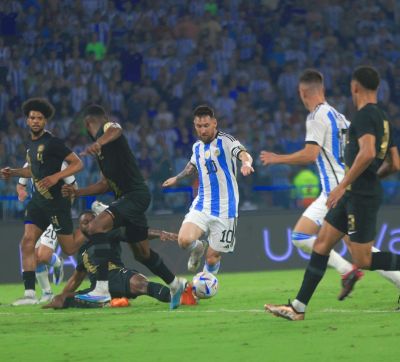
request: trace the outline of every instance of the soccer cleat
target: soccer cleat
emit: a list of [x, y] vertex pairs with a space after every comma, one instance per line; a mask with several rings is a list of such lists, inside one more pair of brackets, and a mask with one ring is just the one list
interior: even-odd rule
[[59, 257], [60, 261], [60, 265], [57, 267], [54, 266], [53, 269], [53, 282], [55, 285], [59, 285], [63, 280], [64, 276], [64, 259], [61, 257]]
[[128, 307], [130, 304], [128, 298], [124, 297], [120, 298], [113, 298], [110, 303], [110, 307]]
[[364, 273], [359, 269], [355, 267], [350, 271], [342, 276], [342, 289], [338, 297], [338, 300], [342, 301], [343, 300], [349, 295], [354, 288], [355, 283], [359, 280], [364, 276]]
[[41, 297], [38, 302], [39, 304], [43, 303], [47, 303], [51, 302], [54, 297], [54, 294], [51, 292], [43, 292]]
[[179, 307], [181, 299], [181, 297], [186, 287], [187, 282], [186, 279], [180, 278], [178, 278], [179, 286], [176, 290], [173, 291], [170, 287], [170, 291], [171, 295], [170, 308], [171, 310], [176, 309]]
[[188, 262], [188, 271], [194, 273], [197, 271], [200, 265], [201, 261], [201, 259], [206, 249], [205, 244], [202, 240], [191, 252]]
[[186, 287], [183, 292], [181, 296], [180, 304], [183, 305], [196, 305], [198, 304], [198, 300], [193, 293], [193, 286], [189, 281], [186, 285]]
[[98, 303], [102, 303], [102, 304], [110, 302], [111, 298], [108, 287], [108, 282], [104, 281], [98, 281], [97, 280], [95, 289], [85, 294], [79, 294], [75, 295], [75, 299], [76, 299], [87, 302]]
[[108, 208], [108, 205], [105, 204], [97, 200], [93, 202], [91, 206], [92, 211], [97, 215], [99, 214]]
[[265, 304], [264, 307], [266, 311], [271, 313], [275, 316], [287, 319], [287, 320], [294, 321], [304, 320], [305, 314], [304, 312], [297, 312], [293, 306], [291, 304], [289, 299], [288, 304], [284, 305]]
[[38, 304], [38, 300], [37, 300], [36, 296], [27, 296], [27, 295], [23, 297], [18, 299], [14, 302], [13, 301], [12, 306], [16, 306], [33, 305]]

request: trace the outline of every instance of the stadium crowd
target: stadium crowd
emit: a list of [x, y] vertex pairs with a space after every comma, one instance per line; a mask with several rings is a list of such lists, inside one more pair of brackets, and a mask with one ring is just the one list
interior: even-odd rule
[[[298, 99], [297, 90], [298, 75], [305, 67], [315, 67], [324, 73], [328, 101], [350, 119], [354, 111], [348, 87], [351, 72], [358, 64], [372, 64], [380, 71], [382, 79], [378, 99], [391, 116], [395, 129], [396, 144], [400, 147], [400, 31], [400, 8], [393, 0], [328, 1], [286, 0], [219, 0], [155, 0], [150, 2], [135, 0], [82, 0], [78, 1], [34, 0], [13, 1], [6, 0], [0, 2], [0, 165], [23, 165], [25, 156], [25, 142], [28, 136], [20, 106], [27, 97], [47, 97], [56, 107], [56, 115], [48, 126], [53, 133], [63, 139], [78, 155], [89, 141], [80, 122], [79, 111], [88, 103], [101, 103], [124, 128], [126, 137], [137, 158], [154, 196], [152, 211], [186, 210], [191, 194], [163, 194], [161, 187], [163, 181], [183, 169], [190, 157], [192, 144], [195, 140], [191, 112], [196, 105], [207, 103], [215, 108], [220, 128], [240, 139], [256, 159], [262, 149], [288, 153], [301, 149], [304, 143], [305, 110]], [[264, 169], [258, 163], [254, 177], [240, 180], [243, 208], [256, 208], [260, 205], [291, 207], [294, 203], [284, 197], [271, 197], [251, 192], [254, 185], [289, 186], [299, 169], [285, 165], [275, 165]], [[84, 156], [85, 168], [77, 177], [79, 185], [84, 186], [98, 179], [98, 170], [92, 158]], [[15, 194], [15, 184], [0, 182], [0, 195]], [[355, 12], [362, 21], [354, 23], [352, 19]]]

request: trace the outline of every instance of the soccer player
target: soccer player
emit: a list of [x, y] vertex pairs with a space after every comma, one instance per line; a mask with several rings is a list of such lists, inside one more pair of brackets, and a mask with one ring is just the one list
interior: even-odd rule
[[[35, 273], [39, 286], [41, 287], [42, 293], [39, 303], [49, 302], [54, 296], [49, 282], [48, 273], [48, 268], [53, 266], [53, 282], [57, 285], [62, 282], [64, 273], [63, 266], [64, 263], [63, 258], [58, 256], [55, 252], [58, 244], [57, 236], [51, 223], [40, 237], [35, 246], [35, 250], [37, 265]], [[19, 178], [16, 188], [18, 199], [22, 203], [28, 196], [27, 186], [29, 181], [28, 178]], [[63, 179], [64, 183], [76, 186], [76, 181], [73, 175]], [[62, 170], [67, 167], [67, 163], [63, 162], [61, 169]], [[31, 188], [32, 192], [34, 188], [33, 183]], [[28, 167], [27, 163], [22, 167]]]
[[164, 182], [162, 187], [170, 187], [176, 185], [180, 180], [197, 172], [199, 183], [198, 194], [184, 220], [179, 231], [178, 240], [179, 246], [192, 252], [188, 262], [189, 271], [194, 272], [198, 269], [205, 247], [199, 239], [207, 233], [209, 246], [207, 250], [204, 270], [214, 274], [218, 273], [222, 253], [233, 252], [235, 244], [235, 235], [238, 212], [239, 193], [236, 177], [236, 160], [239, 159], [242, 163], [240, 170], [243, 175], [247, 176], [254, 172], [252, 165], [252, 158], [240, 142], [230, 135], [217, 130], [217, 123], [213, 109], [205, 105], [200, 105], [194, 111], [194, 124], [199, 140], [194, 144], [192, 157], [182, 172]]
[[98, 105], [91, 105], [84, 110], [83, 115], [86, 128], [94, 143], [86, 148], [83, 154], [96, 156], [102, 175], [101, 181], [84, 188], [76, 190], [64, 184], [64, 196], [78, 196], [102, 194], [110, 190], [114, 193], [116, 200], [111, 203], [107, 209], [99, 214], [90, 222], [88, 230], [88, 237], [95, 246], [95, 258], [98, 265], [96, 286], [94, 290], [86, 294], [77, 295], [77, 298], [91, 302], [109, 302], [110, 298], [108, 286], [108, 259], [110, 251], [107, 239], [107, 232], [121, 226], [125, 226], [128, 239], [134, 252], [135, 258], [168, 284], [171, 291], [171, 309], [175, 309], [186, 286], [186, 280], [175, 276], [167, 267], [159, 255], [149, 247], [147, 219], [145, 213], [150, 203], [151, 196], [148, 188], [138, 167], [135, 157], [129, 147], [120, 125], [110, 120], [103, 108]]
[[[120, 229], [115, 229], [108, 233], [111, 249], [108, 265], [109, 290], [113, 298], [129, 298], [133, 299], [141, 295], [147, 295], [156, 299], [162, 302], [170, 302], [170, 292], [169, 288], [158, 283], [150, 282], [145, 276], [134, 270], [125, 268], [121, 260], [121, 252], [120, 241], [124, 241], [124, 237]], [[75, 292], [88, 274], [91, 285], [89, 290], [95, 288], [96, 282], [96, 272], [97, 267], [94, 254], [94, 249], [89, 242], [85, 242], [78, 252], [76, 269], [67, 282], [61, 294], [56, 296], [53, 301], [44, 307], [57, 309], [75, 306], [82, 306], [82, 301], [74, 299]], [[97, 215], [92, 211], [84, 211], [79, 218], [79, 228], [85, 234], [88, 232], [89, 224]], [[102, 303], [97, 303], [98, 306], [103, 306], [107, 302]], [[86, 290], [77, 293], [86, 294]], [[85, 306], [95, 305], [90, 303]]]
[[[77, 155], [73, 152], [59, 139], [55, 137], [44, 128], [54, 114], [54, 107], [47, 100], [39, 98], [31, 98], [22, 104], [22, 112], [27, 118], [27, 124], [30, 130], [30, 140], [28, 145], [27, 156], [28, 167], [17, 169], [6, 167], [0, 170], [1, 178], [8, 179], [13, 176], [28, 178], [32, 178], [35, 188], [32, 197], [27, 206], [25, 221], [25, 228], [21, 243], [23, 274], [25, 290], [24, 296], [13, 303], [15, 305], [37, 304], [35, 289], [35, 272], [36, 266], [35, 243], [51, 223], [57, 235], [58, 240], [64, 252], [70, 255], [78, 250], [83, 241], [79, 236], [72, 233], [73, 229], [71, 214], [71, 203], [61, 195], [61, 188], [64, 183], [63, 179], [78, 172], [83, 168], [83, 164]], [[69, 165], [61, 172], [61, 166], [64, 161]]]
[[[260, 157], [264, 166], [281, 163], [296, 165], [302, 165], [316, 162], [319, 172], [322, 189], [320, 196], [307, 208], [297, 223], [292, 233], [292, 241], [294, 245], [307, 253], [311, 253], [318, 232], [328, 211], [326, 204], [328, 195], [344, 177], [345, 171], [343, 156], [345, 141], [345, 136], [349, 127], [349, 123], [342, 114], [338, 112], [326, 102], [323, 79], [323, 75], [315, 69], [307, 69], [301, 75], [299, 81], [299, 95], [304, 105], [310, 113], [307, 117], [305, 147], [301, 150], [293, 154], [283, 155], [262, 151]], [[363, 275], [359, 269], [353, 272], [354, 267], [336, 252], [331, 250], [328, 261], [328, 265], [335, 268], [342, 276], [342, 285], [346, 286], [348, 277], [358, 279]], [[400, 273], [378, 271], [385, 277], [393, 282], [400, 289]], [[344, 299], [341, 292], [339, 299]], [[374, 247], [372, 251], [380, 251]]]
[[[306, 308], [314, 292], [325, 272], [330, 252], [334, 246], [345, 234], [349, 235], [353, 261], [357, 268], [373, 270], [400, 270], [400, 258], [395, 254], [388, 252], [371, 252], [376, 230], [377, 213], [382, 199], [382, 191], [379, 179], [400, 169], [400, 163], [398, 151], [392, 140], [392, 129], [387, 115], [377, 104], [377, 91], [379, 84], [379, 75], [374, 68], [367, 66], [362, 66], [353, 71], [351, 83], [351, 92], [354, 104], [357, 110], [349, 128], [345, 151], [345, 162], [347, 172], [336, 188], [331, 191], [327, 200], [329, 211], [315, 241], [309, 263], [304, 275], [303, 283], [294, 301], [286, 305], [265, 304], [266, 310], [277, 316], [292, 320], [303, 320]], [[349, 293], [357, 280], [355, 276], [357, 271], [355, 268], [347, 291]]]

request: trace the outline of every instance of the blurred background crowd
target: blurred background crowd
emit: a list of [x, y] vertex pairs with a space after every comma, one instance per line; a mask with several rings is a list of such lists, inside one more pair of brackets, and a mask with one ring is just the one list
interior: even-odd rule
[[[23, 101], [30, 97], [46, 97], [56, 106], [56, 116], [47, 126], [54, 134], [63, 139], [78, 154], [89, 141], [80, 123], [79, 112], [86, 103], [101, 103], [123, 127], [128, 141], [153, 192], [152, 212], [185, 211], [192, 197], [191, 188], [184, 188], [182, 192], [167, 194], [162, 191], [161, 182], [182, 170], [191, 156], [191, 147], [196, 138], [192, 125], [192, 111], [195, 106], [206, 103], [214, 107], [220, 128], [238, 138], [257, 160], [260, 150], [272, 150], [278, 153], [289, 153], [301, 149], [304, 143], [306, 111], [298, 99], [297, 86], [298, 75], [305, 67], [317, 67], [324, 75], [328, 101], [350, 119], [354, 111], [349, 94], [349, 81], [352, 70], [359, 64], [370, 64], [378, 69], [382, 78], [378, 99], [390, 115], [394, 126], [396, 143], [400, 145], [400, 6], [396, 0], [366, 0], [352, 1], [330, 0], [195, 0], [23, 0], [17, 1], [1, 0], [0, 5], [0, 165], [23, 166], [25, 158], [25, 144], [28, 134], [20, 108]], [[299, 199], [316, 194], [315, 187], [303, 192], [296, 192], [297, 180], [301, 178], [313, 185], [319, 185], [313, 169], [307, 170], [281, 165], [264, 168], [256, 160], [256, 174], [240, 181], [242, 209], [256, 209], [272, 207], [298, 207]], [[93, 158], [84, 157], [85, 170], [77, 175], [79, 185], [84, 186], [97, 180], [100, 174]], [[0, 195], [15, 195], [15, 182], [0, 182]], [[397, 182], [387, 183], [386, 195], [389, 202], [396, 202]], [[7, 207], [18, 213], [24, 208], [11, 200]]]

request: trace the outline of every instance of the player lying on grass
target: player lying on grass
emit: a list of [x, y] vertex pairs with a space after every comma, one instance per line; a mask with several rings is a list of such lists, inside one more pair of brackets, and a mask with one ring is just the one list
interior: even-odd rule
[[[121, 260], [121, 250], [120, 243], [124, 238], [120, 229], [109, 232], [109, 237], [111, 249], [111, 260], [108, 265], [109, 271], [109, 288], [112, 298], [119, 298], [123, 297], [132, 299], [142, 295], [148, 295], [162, 302], [170, 303], [170, 291], [168, 287], [160, 284], [149, 281], [145, 276], [134, 270], [125, 268]], [[96, 272], [97, 266], [93, 264], [93, 255], [94, 249], [88, 241], [79, 250], [76, 270], [67, 282], [65, 287], [61, 294], [57, 295], [52, 302], [43, 307], [57, 309], [75, 306], [103, 306], [107, 303], [86, 303], [74, 298], [77, 293], [87, 293], [88, 289], [76, 292], [87, 275], [91, 283], [90, 291], [96, 286]], [[86, 233], [90, 221], [94, 219], [95, 215], [94, 211], [84, 211], [79, 218], [79, 227], [82, 232]], [[155, 230], [154, 237], [160, 236], [159, 232]], [[164, 236], [168, 233], [171, 238], [172, 233], [161, 232]]]

